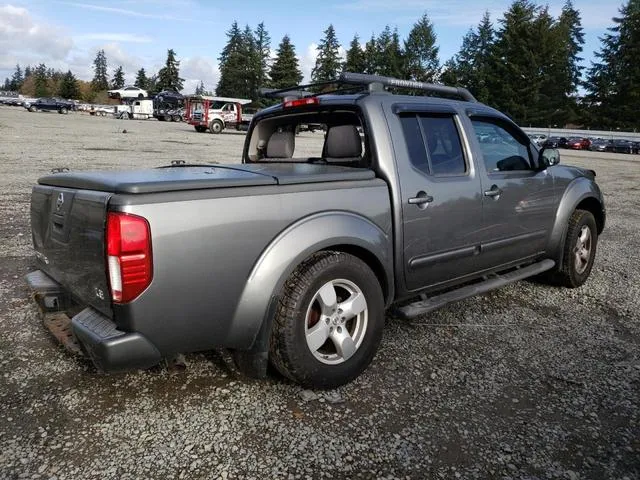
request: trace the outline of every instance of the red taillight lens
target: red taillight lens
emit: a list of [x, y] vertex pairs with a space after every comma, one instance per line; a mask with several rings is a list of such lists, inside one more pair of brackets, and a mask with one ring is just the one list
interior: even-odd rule
[[308, 97], [310, 98], [305, 98], [287, 101], [284, 102], [283, 107], [285, 108], [289, 108], [310, 105], [318, 105], [320, 100], [316, 97]]
[[107, 252], [107, 262], [112, 299], [114, 303], [127, 303], [138, 297], [149, 285], [152, 279], [152, 257], [150, 228], [146, 219], [138, 216], [117, 212], [109, 212], [107, 218], [106, 238]]

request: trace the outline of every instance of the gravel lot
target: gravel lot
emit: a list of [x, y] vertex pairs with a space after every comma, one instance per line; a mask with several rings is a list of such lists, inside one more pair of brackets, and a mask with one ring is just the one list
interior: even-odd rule
[[[33, 268], [28, 217], [30, 188], [37, 178], [55, 166], [76, 169], [157, 166], [178, 159], [197, 162], [238, 160], [244, 134], [200, 135], [184, 124], [117, 120], [74, 114], [29, 113], [22, 108], [0, 108], [0, 478], [116, 479], [311, 478], [640, 478], [640, 159], [636, 156], [563, 152], [563, 162], [595, 169], [608, 203], [608, 220], [590, 282], [578, 290], [551, 288], [527, 281], [450, 306], [411, 323], [389, 317], [380, 352], [367, 372], [352, 384], [331, 392], [306, 392], [274, 375], [262, 382], [240, 377], [220, 352], [186, 356], [187, 369], [155, 369], [119, 375], [98, 375], [87, 362], [70, 356], [55, 343], [40, 322], [22, 277]], [[316, 145], [320, 134], [304, 134]]]

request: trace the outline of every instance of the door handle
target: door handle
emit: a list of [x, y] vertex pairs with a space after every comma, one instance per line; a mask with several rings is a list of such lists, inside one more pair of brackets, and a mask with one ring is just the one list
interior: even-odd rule
[[498, 197], [503, 193], [502, 189], [501, 189], [495, 185], [492, 185], [491, 189], [484, 192], [484, 196], [491, 197]]
[[423, 191], [419, 191], [416, 197], [413, 197], [408, 199], [408, 203], [412, 205], [424, 205], [430, 203], [434, 200], [432, 196], [428, 195]]

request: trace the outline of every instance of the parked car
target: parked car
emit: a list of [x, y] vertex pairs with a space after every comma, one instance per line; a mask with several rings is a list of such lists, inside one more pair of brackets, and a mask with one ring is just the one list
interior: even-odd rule
[[532, 140], [534, 142], [538, 145], [543, 145], [546, 141], [548, 137], [544, 134], [529, 134], [529, 136]]
[[[557, 149], [539, 149], [509, 117], [476, 101], [465, 89], [344, 72], [336, 82], [352, 93], [340, 95], [300, 93], [304, 85], [270, 95], [284, 100], [255, 114], [246, 137], [241, 163], [194, 165], [180, 161], [157, 169], [54, 173], [40, 178], [31, 195], [31, 226], [38, 270], [26, 276], [42, 308], [74, 312], [69, 326], [84, 351], [100, 370], [111, 371], [149, 367], [176, 353], [230, 348], [241, 371], [258, 376], [266, 375], [268, 360], [287, 378], [310, 387], [331, 388], [354, 379], [370, 364], [381, 341], [386, 308], [396, 305], [396, 314], [412, 319], [445, 305], [532, 276], [571, 288], [581, 286], [590, 275], [606, 215], [603, 198], [592, 170], [561, 166]], [[324, 145], [315, 152], [305, 144], [297, 148], [295, 132], [300, 123], [327, 125]], [[396, 86], [426, 94], [460, 97], [461, 102], [432, 96], [391, 95], [383, 87]], [[489, 144], [478, 140], [481, 132], [499, 140]]]
[[566, 148], [568, 142], [567, 138], [563, 137], [559, 137], [554, 136], [550, 137], [544, 142], [543, 146], [546, 148]]
[[146, 90], [133, 86], [127, 86], [120, 89], [109, 90], [107, 95], [111, 98], [128, 99], [137, 99], [146, 98], [148, 94]]
[[608, 147], [612, 144], [612, 140], [598, 139], [594, 139], [591, 143], [589, 150], [603, 152], [608, 151]]
[[590, 146], [591, 142], [588, 138], [576, 137], [572, 137], [567, 140], [567, 144], [566, 148], [577, 150], [588, 150]]
[[608, 148], [608, 152], [609, 151], [616, 153], [622, 153], [631, 154], [635, 153], [634, 142], [626, 139], [614, 139], [612, 143]]
[[33, 102], [23, 104], [30, 112], [43, 111], [56, 111], [61, 114], [65, 114], [76, 109], [76, 105], [74, 101], [66, 100], [52, 97], [50, 98], [40, 98]]

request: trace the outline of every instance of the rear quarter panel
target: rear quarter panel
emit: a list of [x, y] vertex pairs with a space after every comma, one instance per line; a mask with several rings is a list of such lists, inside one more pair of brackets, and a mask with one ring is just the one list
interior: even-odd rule
[[[250, 346], [262, 323], [267, 306], [253, 305], [252, 315], [239, 317], [235, 315], [240, 299], [254, 267], [263, 253], [286, 229], [308, 216], [328, 211], [344, 212], [367, 220], [383, 233], [391, 256], [391, 223], [388, 187], [381, 179], [367, 181], [324, 183], [301, 185], [219, 189], [124, 197], [114, 196], [110, 208], [143, 216], [149, 221], [152, 235], [154, 277], [151, 286], [134, 302], [114, 308], [116, 320], [122, 328], [141, 332], [155, 344], [163, 354], [210, 349], [217, 346], [244, 348]], [[302, 235], [295, 246], [309, 252], [317, 245], [328, 246], [332, 237], [341, 242], [347, 241], [338, 230], [329, 229], [317, 229], [316, 236]], [[270, 281], [260, 285], [264, 297], [268, 298], [279, 289], [280, 281]], [[275, 259], [267, 267], [284, 274], [294, 267]]]

